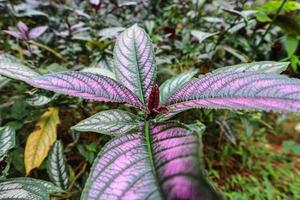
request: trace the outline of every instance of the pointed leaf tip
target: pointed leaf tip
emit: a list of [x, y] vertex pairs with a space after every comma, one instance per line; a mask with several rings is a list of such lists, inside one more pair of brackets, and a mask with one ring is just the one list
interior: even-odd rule
[[114, 60], [116, 75], [117, 79], [125, 86], [131, 90], [141, 101], [145, 105], [147, 105], [147, 101], [148, 99], [154, 83], [156, 72], [156, 67], [153, 47], [151, 41], [149, 37], [143, 29], [139, 27], [136, 24], [122, 32], [118, 38], [116, 44], [114, 48]]
[[192, 108], [213, 108], [236, 109], [253, 109], [269, 111], [298, 113], [300, 115], [300, 80], [272, 73], [250, 72], [230, 72], [208, 74], [190, 82], [180, 89], [171, 97], [166, 102], [166, 104], [173, 114]]

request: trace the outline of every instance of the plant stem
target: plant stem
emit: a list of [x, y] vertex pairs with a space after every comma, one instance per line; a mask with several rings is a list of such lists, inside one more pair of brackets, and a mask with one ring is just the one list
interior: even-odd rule
[[55, 55], [55, 56], [59, 58], [65, 62], [69, 63], [68, 62], [61, 54], [57, 52], [53, 49], [47, 46], [42, 44], [35, 41], [31, 41], [33, 40], [29, 41], [30, 43], [34, 45], [44, 49], [50, 52]]
[[271, 22], [265, 31], [259, 43], [256, 45], [255, 46], [253, 52], [254, 50], [255, 54], [257, 54], [257, 50], [259, 46], [263, 43], [264, 39], [272, 27], [275, 21], [280, 13], [280, 12], [287, 1], [288, 0], [283, 0], [283, 1], [280, 6], [276, 12], [275, 16], [273, 17]]

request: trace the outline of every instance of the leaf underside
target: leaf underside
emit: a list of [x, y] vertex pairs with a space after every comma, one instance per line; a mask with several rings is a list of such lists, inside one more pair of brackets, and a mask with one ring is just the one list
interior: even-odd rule
[[150, 139], [148, 145], [147, 134], [145, 133], [129, 134], [124, 136], [115, 138], [104, 147], [95, 161], [81, 198], [82, 200], [117, 199], [127, 199], [134, 200], [151, 199], [155, 200], [164, 199], [217, 199], [212, 189], [206, 181], [200, 168], [201, 162], [199, 157], [200, 151], [200, 144], [198, 135], [185, 128], [174, 123], [167, 124], [151, 125], [149, 129], [144, 132], [149, 131]]
[[32, 169], [33, 169], [40, 166], [48, 154], [50, 148], [56, 140], [57, 134], [56, 126], [57, 128], [57, 126], [60, 122], [58, 114], [58, 109], [56, 108], [49, 108], [48, 111], [43, 114], [36, 125], [36, 129], [29, 136], [26, 143], [25, 150], [24, 159], [25, 163], [26, 173], [28, 175]]
[[53, 146], [50, 152], [49, 153], [47, 165], [47, 170], [49, 177], [53, 183], [64, 190], [66, 190], [68, 186], [69, 180], [69, 178], [67, 172], [67, 167], [63, 152], [63, 145], [61, 141], [56, 141]]
[[71, 129], [73, 129], [79, 131], [86, 132], [90, 131], [109, 135], [113, 135], [118, 136], [122, 134], [124, 134], [134, 129], [136, 129], [140, 127], [142, 123], [136, 116], [128, 112], [120, 110], [110, 110], [106, 111], [100, 112], [80, 122]]
[[166, 101], [166, 104], [171, 111], [170, 115], [192, 108], [214, 108], [237, 109], [252, 109], [281, 112], [285, 112], [300, 113], [300, 80], [296, 79], [291, 79], [287, 77], [271, 73], [243, 72], [227, 72], [223, 73], [215, 73], [204, 76], [194, 80], [187, 84]]
[[154, 84], [155, 75], [156, 71], [156, 66], [154, 57], [154, 53], [151, 41], [149, 37], [144, 30], [140, 28], [136, 25], [134, 25], [126, 30], [119, 36], [114, 49], [114, 61], [116, 76], [120, 83], [121, 83], [131, 90], [146, 106], [147, 100]]

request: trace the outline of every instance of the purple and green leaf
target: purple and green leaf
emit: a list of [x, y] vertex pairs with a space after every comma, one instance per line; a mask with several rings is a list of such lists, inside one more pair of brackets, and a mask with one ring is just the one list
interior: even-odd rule
[[44, 89], [73, 96], [81, 97], [85, 99], [95, 100], [100, 101], [106, 102], [127, 103], [134, 106], [142, 108], [144, 106], [137, 97], [129, 90], [127, 88], [108, 77], [96, 74], [85, 72], [71, 72], [67, 72], [55, 73], [37, 77], [26, 82], [38, 88]]
[[120, 83], [121, 83], [131, 90], [141, 101], [145, 105], [147, 105], [148, 99], [151, 91], [154, 84], [156, 72], [156, 66], [155, 62], [154, 53], [151, 41], [149, 37], [145, 32], [145, 31], [136, 25], [134, 25], [127, 29], [118, 37], [114, 50], [114, 61], [116, 76]]
[[0, 75], [1, 75], [14, 79], [22, 80], [23, 81], [27, 81], [35, 77], [39, 76], [39, 74], [37, 73], [29, 67], [22, 63], [16, 58], [15, 57], [8, 54], [1, 54], [0, 57]]
[[190, 70], [192, 71], [185, 72], [173, 77], [173, 78], [170, 79], [165, 81], [160, 87], [160, 103], [162, 104], [170, 97], [179, 89], [191, 79], [197, 72], [196, 70]]
[[109, 135], [114, 136], [119, 136], [133, 130], [137, 130], [143, 124], [138, 117], [128, 112], [120, 110], [110, 110], [106, 111], [100, 112], [80, 122], [76, 125], [72, 127], [72, 129], [83, 132], [95, 132]]
[[193, 199], [197, 200], [210, 199], [218, 199], [218, 196], [207, 181], [203, 173], [201, 157], [201, 148], [199, 135], [194, 133], [185, 127], [176, 123], [160, 124], [153, 124], [149, 125], [146, 121], [143, 132], [123, 136], [115, 138], [104, 147], [95, 161], [88, 179], [81, 200], [116, 199], [128, 199], [132, 200], [151, 199]]
[[57, 140], [52, 147], [50, 152], [49, 153], [47, 163], [47, 172], [51, 181], [57, 186], [64, 190], [68, 188], [69, 181], [69, 177], [67, 171], [67, 166], [65, 158], [64, 159], [63, 145], [61, 141]]
[[61, 192], [62, 192], [61, 189], [55, 186], [51, 183], [41, 180], [31, 178], [27, 177], [23, 177], [21, 178], [15, 178], [0, 180], [0, 199], [11, 200], [50, 200], [50, 193]]
[[10, 149], [14, 148], [15, 144], [15, 130], [10, 127], [6, 126], [7, 127], [0, 127], [0, 158], [2, 158]]
[[243, 72], [224, 72], [222, 73], [212, 73], [194, 80], [193, 80], [187, 84], [166, 101], [166, 105], [172, 112], [172, 114], [192, 108], [222, 108], [234, 110], [235, 109], [252, 109], [281, 112], [285, 112], [300, 113], [300, 80], [296, 79], [292, 79], [284, 76], [271, 73]]
[[262, 61], [260, 62], [256, 62], [240, 64], [231, 66], [223, 67], [217, 69], [213, 71], [212, 72], [212, 73], [229, 72], [256, 72], [271, 73], [275, 73], [279, 74], [286, 70], [289, 64], [289, 62], [284, 62], [266, 61]]

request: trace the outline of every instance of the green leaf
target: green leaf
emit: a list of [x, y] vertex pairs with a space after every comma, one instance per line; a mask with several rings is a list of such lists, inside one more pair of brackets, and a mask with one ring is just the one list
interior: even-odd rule
[[154, 50], [149, 35], [141, 28], [135, 24], [129, 28], [124, 31], [118, 38], [115, 45], [114, 50], [114, 63], [117, 80], [133, 92], [141, 101], [146, 106], [154, 84], [156, 76], [156, 64], [154, 56]]
[[262, 61], [260, 62], [256, 62], [241, 64], [230, 66], [219, 68], [213, 71], [212, 73], [227, 72], [260, 72], [271, 73], [275, 73], [279, 74], [286, 70], [289, 64], [289, 62], [284, 62], [266, 61]]
[[285, 40], [284, 45], [287, 52], [289, 58], [291, 58], [292, 54], [293, 56], [296, 51], [298, 47], [298, 40], [296, 36], [292, 35], [287, 35], [285, 38]]
[[54, 191], [58, 191], [53, 184], [44, 181], [31, 178], [23, 177], [21, 178], [15, 178], [3, 180], [0, 180], [0, 200], [50, 200], [49, 193], [53, 192]]
[[54, 99], [57, 95], [55, 95], [51, 98], [43, 95], [35, 94], [34, 95], [26, 99], [26, 101], [29, 105], [34, 106], [42, 106], [47, 104]]
[[291, 63], [291, 66], [294, 72], [297, 72], [299, 64], [300, 64], [300, 60], [299, 60], [298, 56], [294, 55], [292, 55], [290, 59]]
[[297, 155], [300, 155], [300, 144], [292, 140], [286, 140], [288, 141], [284, 141], [283, 144], [283, 151], [286, 153], [293, 153]]
[[105, 68], [95, 67], [87, 67], [89, 68], [85, 68], [80, 71], [84, 72], [88, 72], [98, 74], [109, 77], [110, 78], [114, 80], [116, 80], [116, 78], [115, 74], [111, 71]]
[[[283, 2], [283, 0], [271, 0], [273, 1], [269, 1], [263, 5], [258, 6], [254, 6], [254, 9], [257, 10], [262, 11], [268, 13], [276, 12], [281, 6]], [[290, 1], [285, 2], [285, 3], [282, 8], [282, 11], [289, 12], [293, 11], [300, 10], [300, 3], [296, 1], [288, 0]]]
[[76, 125], [71, 128], [78, 131], [86, 132], [90, 131], [109, 135], [118, 135], [127, 133], [132, 130], [138, 128], [142, 123], [137, 116], [134, 115], [128, 112], [127, 112], [120, 110], [110, 110], [106, 111], [100, 112], [80, 122]]
[[53, 183], [64, 190], [66, 190], [68, 188], [69, 178], [67, 172], [67, 167], [63, 152], [63, 145], [61, 141], [56, 141], [53, 146], [49, 153], [47, 165], [47, 170], [49, 177]]
[[255, 12], [256, 19], [260, 22], [271, 22], [272, 20], [270, 17], [263, 12], [257, 12], [256, 14]]
[[10, 80], [0, 75], [0, 89], [6, 85], [9, 81]]
[[15, 130], [9, 127], [0, 127], [0, 158], [4, 155], [11, 149], [15, 146]]
[[171, 96], [180, 88], [192, 78], [197, 72], [197, 70], [190, 70], [192, 71], [185, 72], [173, 77], [170, 79], [165, 81], [160, 87], [160, 103], [163, 104], [167, 98], [168, 99]]
[[237, 58], [241, 61], [243, 62], [247, 62], [249, 61], [249, 57], [245, 55], [241, 52], [238, 50], [228, 46], [220, 46], [217, 48], [223, 48], [223, 49]]
[[22, 63], [16, 58], [15, 57], [8, 54], [1, 54], [0, 57], [0, 74], [8, 77], [14, 79], [22, 80], [25, 81], [31, 78], [40, 75], [34, 71], [29, 67]]
[[199, 43], [201, 43], [208, 38], [212, 37], [213, 36], [218, 34], [217, 32], [215, 33], [210, 33], [196, 30], [192, 30], [191, 33], [194, 37], [198, 39]]

